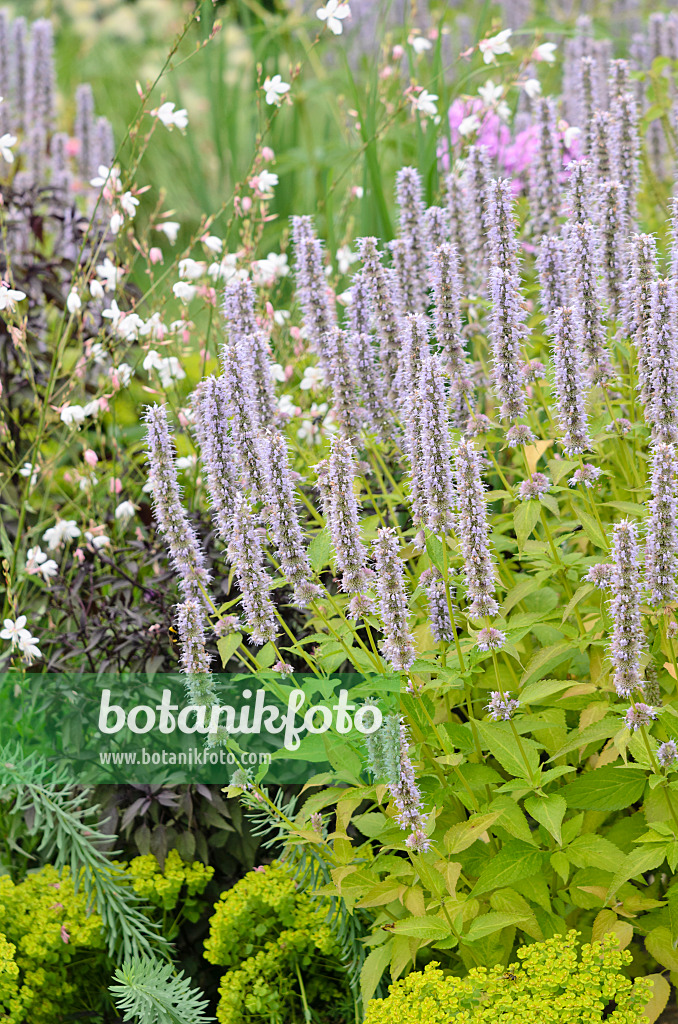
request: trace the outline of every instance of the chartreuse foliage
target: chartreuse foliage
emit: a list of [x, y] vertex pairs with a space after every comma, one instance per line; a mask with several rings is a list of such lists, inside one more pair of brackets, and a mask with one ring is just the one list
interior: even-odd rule
[[346, 985], [342, 977], [341, 949], [321, 903], [298, 887], [289, 868], [275, 861], [272, 865], [251, 871], [231, 889], [222, 894], [210, 923], [210, 933], [205, 945], [207, 961], [228, 968], [221, 981], [217, 1020], [223, 1024], [249, 1024], [256, 1021], [284, 1024], [306, 1020], [305, 1009], [309, 1005], [323, 1012], [328, 1020], [344, 1020], [340, 1012], [346, 1001]]
[[503, 966], [474, 968], [463, 978], [445, 974], [432, 962], [421, 972], [414, 972], [394, 985], [388, 998], [371, 1002], [364, 1024], [410, 1024], [414, 1019], [420, 1024], [450, 1024], [463, 1021], [469, 1024], [518, 1024], [597, 1024], [604, 1019], [611, 1024], [645, 1024], [647, 1019], [643, 1012], [650, 994], [651, 982], [641, 978], [632, 983], [622, 972], [623, 966], [631, 961], [631, 954], [618, 950], [619, 938], [608, 933], [602, 942], [585, 945], [577, 959], [575, 930], [566, 935], [519, 948], [520, 963], [511, 964], [508, 972]]

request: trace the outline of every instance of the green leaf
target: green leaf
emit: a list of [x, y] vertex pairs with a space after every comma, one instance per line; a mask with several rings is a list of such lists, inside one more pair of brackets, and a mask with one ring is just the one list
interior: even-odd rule
[[444, 575], [444, 563], [445, 565], [443, 544], [439, 538], [432, 534], [426, 537], [426, 547], [427, 553], [433, 565]]
[[540, 517], [541, 507], [538, 501], [529, 500], [520, 502], [513, 514], [513, 518], [514, 528], [519, 547], [522, 550]]
[[619, 510], [626, 515], [631, 515], [641, 517], [645, 517], [647, 514], [647, 508], [643, 505], [626, 501], [615, 501], [603, 503], [607, 507], [612, 507]]
[[474, 815], [466, 821], [454, 825], [445, 833], [444, 840], [445, 849], [448, 854], [455, 854], [461, 852], [469, 847], [502, 815], [502, 810], [497, 812], [480, 815]]
[[541, 869], [543, 857], [542, 853], [533, 846], [518, 840], [512, 840], [503, 847], [499, 852], [483, 869], [470, 895], [475, 897], [498, 888], [510, 888], [514, 883], [537, 873]]
[[655, 959], [658, 963], [672, 971], [678, 971], [678, 950], [674, 949], [670, 931], [667, 927], [659, 926], [650, 931], [645, 940], [645, 945], [648, 951]]
[[602, 549], [607, 550], [609, 546], [607, 540], [601, 532], [596, 519], [589, 514], [583, 507], [573, 503], [573, 510], [585, 533], [594, 546]]
[[264, 668], [268, 668], [274, 664], [277, 658], [276, 652], [272, 642], [269, 642], [262, 647], [260, 651], [256, 655], [256, 659], [260, 667]]
[[566, 856], [576, 867], [583, 868], [591, 867], [613, 872], [619, 867], [620, 859], [624, 855], [617, 846], [605, 837], [592, 833], [586, 833], [575, 838], [567, 847], [565, 851]]
[[483, 937], [494, 933], [507, 926], [517, 924], [528, 919], [529, 915], [520, 915], [495, 911], [491, 911], [474, 919], [472, 922], [468, 932], [464, 937], [466, 942], [471, 943], [478, 940]]
[[666, 898], [668, 903], [669, 923], [673, 943], [678, 941], [678, 884], [674, 884], [666, 891]]
[[222, 667], [225, 669], [230, 659], [240, 645], [244, 636], [240, 633], [231, 633], [226, 636], [219, 638], [217, 642], [217, 647], [222, 663]]
[[383, 944], [371, 950], [364, 962], [360, 974], [360, 983], [362, 998], [365, 1006], [372, 999], [383, 974], [390, 963], [393, 942], [391, 938]]
[[578, 463], [564, 460], [549, 460], [547, 464], [550, 476], [554, 485], [557, 485], [563, 477], [578, 467]]
[[549, 699], [551, 696], [561, 690], [569, 689], [575, 682], [571, 679], [544, 679], [530, 684], [520, 690], [520, 696], [521, 705], [525, 705], [547, 703], [552, 703]]
[[329, 564], [331, 547], [328, 529], [324, 529], [310, 541], [307, 549], [310, 565], [315, 572], [318, 572]]
[[393, 929], [395, 933], [426, 941], [441, 941], [450, 937], [450, 928], [448, 923], [439, 917], [411, 917], [396, 922]]
[[575, 649], [570, 641], [563, 641], [537, 651], [526, 668], [520, 682], [521, 689], [526, 684], [543, 678], [547, 672], [563, 662], [572, 658], [575, 653]]
[[551, 576], [551, 572], [545, 571], [520, 582], [508, 592], [502, 606], [502, 612], [505, 617], [513, 607], [542, 586], [543, 582]]
[[667, 1005], [671, 990], [671, 986], [667, 979], [660, 974], [645, 975], [645, 978], [652, 981], [652, 993], [649, 1000], [645, 1005], [642, 1012], [649, 1024], [653, 1024], [657, 1019]]
[[525, 808], [530, 815], [548, 830], [559, 845], [562, 845], [561, 829], [562, 821], [567, 808], [566, 800], [558, 794], [554, 793], [542, 798], [534, 796], [525, 799]]
[[612, 879], [608, 892], [607, 899], [610, 899], [625, 882], [634, 877], [645, 872], [658, 868], [665, 861], [665, 850], [663, 845], [654, 845], [650, 846], [644, 846], [634, 850], [625, 857], [623, 862]]
[[594, 584], [586, 583], [579, 587], [568, 603], [563, 613], [561, 623], [564, 623], [581, 600], [595, 589], [593, 585]]
[[584, 747], [589, 743], [614, 736], [620, 729], [620, 718], [609, 716], [586, 727], [580, 731], [576, 730], [571, 734], [568, 740], [549, 760], [554, 761], [573, 750]]
[[641, 798], [644, 790], [646, 778], [645, 773], [638, 769], [615, 766], [605, 766], [588, 772], [564, 786], [560, 792], [567, 802], [568, 807], [586, 810], [621, 810], [630, 806]]
[[508, 723], [478, 721], [477, 728], [483, 742], [483, 746], [487, 748], [499, 762], [505, 770], [514, 776], [529, 778], [530, 773], [534, 774], [538, 771], [539, 761], [538, 747], [534, 742], [524, 736], [520, 741], [527, 760], [527, 765], [517, 741]]

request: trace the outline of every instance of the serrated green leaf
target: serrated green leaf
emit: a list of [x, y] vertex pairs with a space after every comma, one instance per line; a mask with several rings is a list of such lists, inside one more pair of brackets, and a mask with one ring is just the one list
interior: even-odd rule
[[454, 825], [445, 833], [444, 840], [445, 851], [449, 854], [455, 854], [461, 852], [471, 846], [497, 819], [501, 818], [502, 810], [486, 814], [474, 815], [466, 821]]
[[531, 682], [535, 682], [545, 676], [547, 672], [573, 657], [576, 651], [570, 641], [553, 644], [537, 652], [527, 666], [520, 681], [521, 688]]
[[588, 743], [612, 737], [620, 730], [620, 718], [608, 716], [600, 721], [595, 722], [581, 730], [574, 730], [570, 735], [567, 741], [548, 761], [555, 761], [562, 756], [576, 749], [585, 747]]
[[592, 833], [586, 833], [577, 837], [567, 846], [565, 853], [569, 860], [578, 868], [586, 868], [590, 867], [613, 872], [619, 867], [620, 858], [624, 855], [617, 846], [605, 837]]
[[672, 971], [678, 971], [678, 949], [674, 949], [670, 929], [664, 926], [659, 926], [650, 931], [645, 940], [645, 945], [648, 951], [660, 965]]
[[592, 516], [581, 506], [573, 503], [573, 511], [581, 524], [584, 532], [594, 546], [602, 549], [607, 550], [609, 546], [607, 540], [601, 532], [596, 519]]
[[481, 938], [494, 933], [505, 927], [519, 923], [528, 919], [529, 915], [508, 913], [496, 911], [491, 911], [478, 917], [472, 921], [468, 931], [464, 938], [466, 942], [471, 943]]
[[263, 668], [268, 668], [275, 663], [278, 657], [272, 642], [269, 642], [262, 647], [260, 651], [257, 652], [256, 657], [259, 666]]
[[432, 534], [426, 537], [426, 547], [427, 553], [432, 563], [440, 572], [444, 574], [444, 553], [443, 544], [439, 538]]
[[451, 934], [449, 924], [441, 918], [435, 917], [411, 917], [396, 921], [393, 930], [396, 934], [404, 935], [424, 941], [440, 941], [448, 938]]
[[551, 576], [550, 572], [544, 571], [522, 581], [509, 590], [502, 605], [502, 612], [504, 616], [508, 615], [509, 611], [526, 597], [540, 588], [545, 580]]
[[525, 808], [530, 815], [547, 829], [560, 846], [562, 842], [561, 831], [562, 822], [567, 809], [566, 799], [555, 793], [542, 797], [531, 796], [525, 800]]
[[240, 633], [231, 633], [226, 636], [219, 638], [217, 642], [217, 647], [222, 663], [222, 667], [225, 669], [230, 659], [240, 645], [244, 636]]
[[642, 770], [608, 765], [588, 772], [562, 787], [561, 794], [566, 800], [569, 807], [586, 810], [621, 810], [630, 806], [641, 798], [645, 787], [646, 777]]
[[519, 840], [512, 840], [503, 847], [499, 852], [483, 869], [471, 893], [474, 898], [498, 888], [509, 888], [516, 882], [522, 879], [538, 873], [542, 866], [543, 856], [539, 850], [532, 846]]
[[564, 623], [581, 600], [595, 589], [593, 584], [585, 583], [577, 589], [577, 590], [566, 606], [562, 616], [561, 622]]
[[513, 513], [513, 523], [519, 548], [522, 550], [540, 517], [541, 509], [539, 502], [531, 500], [520, 502]]
[[505, 770], [514, 776], [528, 778], [537, 772], [539, 764], [538, 746], [530, 739], [523, 737], [519, 745], [508, 723], [478, 721], [477, 727], [482, 743], [499, 762]]
[[569, 473], [578, 467], [578, 463], [565, 460], [549, 460], [547, 464], [550, 477], [554, 485], [559, 484], [560, 480]]
[[640, 874], [657, 868], [665, 861], [665, 851], [663, 846], [647, 845], [634, 850], [625, 857], [623, 862], [614, 875], [607, 894], [607, 899], [611, 898], [626, 881]]
[[371, 950], [365, 959], [360, 974], [360, 985], [363, 1002], [365, 1006], [372, 998], [384, 972], [389, 965], [391, 960], [393, 942], [390, 937], [384, 944]]
[[310, 565], [315, 572], [318, 572], [330, 563], [331, 544], [328, 529], [324, 529], [310, 541], [307, 549]]

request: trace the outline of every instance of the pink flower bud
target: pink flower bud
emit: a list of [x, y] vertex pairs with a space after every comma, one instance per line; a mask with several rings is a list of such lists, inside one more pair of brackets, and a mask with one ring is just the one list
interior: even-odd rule
[[84, 561], [85, 557], [84, 553], [81, 548], [77, 548], [74, 552], [74, 556], [80, 564]]
[[246, 196], [242, 198], [241, 204], [243, 211], [247, 212], [251, 209], [252, 205], [252, 200], [250, 196]]
[[149, 252], [149, 258], [151, 263], [154, 264], [161, 263], [163, 260], [163, 254], [161, 248], [157, 247], [152, 247]]
[[93, 450], [89, 449], [84, 449], [83, 456], [84, 460], [88, 466], [93, 467], [97, 464], [98, 460], [98, 456]]
[[403, 46], [399, 44], [393, 47], [392, 56], [393, 60], [400, 60], [404, 54], [404, 50]]
[[268, 162], [274, 160], [275, 156], [273, 149], [267, 146], [262, 147], [261, 155], [263, 160]]
[[122, 484], [120, 478], [111, 478], [109, 486], [110, 492], [114, 494], [120, 494], [122, 490]]

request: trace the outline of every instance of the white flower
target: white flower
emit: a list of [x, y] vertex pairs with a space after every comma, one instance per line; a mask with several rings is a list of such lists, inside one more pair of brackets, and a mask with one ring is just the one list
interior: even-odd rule
[[32, 637], [28, 631], [25, 631], [25, 635], [21, 636], [18, 641], [18, 646], [21, 651], [24, 662], [29, 665], [37, 658], [43, 657], [38, 646], [40, 638]]
[[327, 23], [327, 27], [336, 35], [342, 34], [343, 30], [343, 20], [351, 16], [350, 4], [339, 0], [329, 0], [324, 7], [317, 9], [316, 14], [318, 19]]
[[122, 522], [125, 526], [134, 516], [136, 511], [136, 507], [130, 500], [125, 500], [116, 507], [114, 514], [116, 520]]
[[102, 188], [107, 184], [116, 190], [120, 187], [120, 172], [118, 168], [114, 166], [109, 169], [104, 165], [99, 165], [97, 176], [90, 180], [90, 185], [97, 188]]
[[15, 158], [11, 148], [13, 146], [17, 143], [17, 137], [8, 133], [4, 133], [0, 138], [0, 154], [7, 163], [13, 163]]
[[105, 291], [115, 291], [123, 276], [123, 270], [115, 265], [107, 256], [102, 264], [97, 265], [96, 270], [97, 277], [102, 280]]
[[495, 106], [501, 99], [504, 88], [500, 85], [495, 85], [492, 79], [488, 79], [484, 86], [478, 87], [478, 93], [485, 106], [490, 107]]
[[176, 244], [177, 237], [181, 226], [179, 222], [169, 221], [164, 221], [156, 226], [156, 230], [161, 231], [164, 233], [172, 245]]
[[116, 211], [112, 215], [109, 222], [109, 226], [112, 234], [116, 235], [120, 230], [124, 222], [124, 218], [120, 212]]
[[110, 538], [103, 534], [94, 534], [87, 530], [84, 535], [89, 544], [96, 550], [106, 547], [110, 544]]
[[318, 366], [309, 366], [305, 368], [303, 378], [299, 385], [302, 390], [316, 390], [320, 387], [324, 386], [325, 382], [325, 377], [322, 368]]
[[74, 520], [58, 520], [55, 525], [47, 530], [43, 535], [43, 539], [47, 544], [48, 550], [57, 550], [63, 543], [76, 538], [80, 535], [80, 531]]
[[275, 380], [279, 382], [284, 383], [285, 379], [285, 371], [283, 367], [278, 363], [271, 363], [270, 366], [270, 371], [271, 377]]
[[272, 190], [279, 182], [279, 178], [277, 174], [264, 169], [257, 175], [251, 179], [250, 186], [258, 191], [263, 195], [272, 195]]
[[66, 306], [69, 313], [73, 314], [82, 308], [82, 302], [79, 296], [75, 290], [72, 290], [69, 294], [66, 301]]
[[476, 114], [471, 114], [462, 119], [462, 120], [458, 127], [458, 132], [460, 136], [465, 137], [477, 132], [481, 126], [480, 121]]
[[266, 259], [256, 261], [252, 264], [254, 283], [258, 285], [272, 285], [276, 280], [289, 274], [288, 258], [286, 254], [269, 253]]
[[181, 281], [173, 284], [173, 293], [179, 300], [185, 303], [189, 303], [194, 299], [197, 290], [195, 285], [187, 284], [189, 283]]
[[563, 140], [565, 148], [568, 149], [572, 148], [573, 143], [581, 134], [581, 128], [574, 126], [568, 126], [563, 133]]
[[297, 435], [300, 440], [316, 443], [320, 440], [321, 426], [320, 422], [326, 415], [328, 411], [328, 407], [327, 403], [323, 403], [317, 406], [314, 402], [308, 414], [309, 418], [304, 419], [301, 426], [297, 431]]
[[162, 363], [162, 359], [156, 350], [150, 350], [146, 356], [142, 364], [143, 368], [146, 372], [150, 372], [151, 370], [159, 368]]
[[282, 98], [290, 89], [290, 85], [282, 81], [280, 74], [275, 74], [273, 78], [267, 77], [263, 83], [263, 87], [265, 94], [265, 100], [268, 105], [274, 105], [279, 106]]
[[86, 405], [83, 410], [86, 416], [97, 416], [100, 408], [99, 401], [96, 399]]
[[28, 550], [26, 568], [28, 573], [33, 575], [40, 574], [46, 581], [58, 574], [58, 565], [56, 561], [48, 558], [38, 545]]
[[30, 631], [25, 628], [27, 620], [27, 616], [23, 615], [14, 620], [6, 618], [3, 623], [4, 628], [0, 633], [0, 638], [11, 641], [13, 649], [21, 638], [30, 636]]
[[413, 108], [428, 116], [433, 117], [437, 115], [437, 107], [438, 95], [429, 93], [425, 88], [417, 96], [413, 98]]
[[139, 331], [140, 335], [144, 337], [150, 337], [157, 340], [162, 340], [166, 332], [165, 326], [163, 322], [161, 313], [157, 311], [152, 314]]
[[284, 326], [286, 322], [290, 319], [290, 312], [287, 310], [281, 310], [283, 309], [274, 311], [273, 315], [274, 323], [278, 326]]
[[294, 403], [290, 395], [284, 394], [278, 399], [278, 408], [281, 414], [285, 416], [292, 417], [299, 414], [300, 410]]
[[206, 263], [189, 258], [184, 258], [179, 261], [178, 267], [180, 277], [190, 280], [197, 280], [206, 272]]
[[102, 312], [103, 317], [111, 320], [111, 325], [117, 335], [122, 338], [129, 341], [133, 340], [137, 340], [140, 329], [144, 326], [144, 322], [138, 314], [134, 313], [128, 313], [120, 310], [115, 300], [112, 300], [110, 307]]
[[187, 128], [188, 122], [188, 115], [186, 109], [175, 110], [175, 103], [169, 102], [165, 102], [158, 108], [151, 111], [151, 116], [155, 116], [170, 130], [176, 127], [183, 131]]
[[483, 54], [484, 63], [487, 64], [495, 62], [495, 56], [503, 54], [512, 53], [511, 47], [508, 41], [512, 34], [512, 29], [507, 29], [502, 31], [495, 36], [479, 41], [479, 51]]
[[178, 457], [175, 461], [175, 465], [178, 470], [188, 470], [193, 468], [196, 463], [196, 455], [189, 455], [187, 456]]
[[13, 311], [17, 303], [26, 298], [26, 295], [23, 291], [11, 289], [5, 284], [0, 284], [0, 311], [7, 309]]
[[429, 50], [432, 48], [432, 42], [424, 36], [415, 36], [409, 40], [410, 44], [417, 55]]
[[353, 190], [354, 194], [357, 199], [362, 199], [364, 195], [364, 190], [363, 186], [354, 186]]
[[174, 356], [162, 358], [157, 368], [162, 386], [166, 388], [170, 387], [174, 382], [185, 378], [186, 374], [182, 367], [178, 358]]
[[523, 88], [525, 92], [530, 99], [534, 99], [541, 95], [542, 91], [541, 85], [538, 79], [534, 78], [530, 78], [523, 83]]
[[104, 288], [100, 281], [96, 279], [92, 279], [89, 284], [89, 288], [90, 294], [92, 298], [97, 299], [103, 298], [104, 294]]
[[548, 63], [555, 63], [556, 58], [555, 53], [557, 49], [557, 43], [549, 42], [538, 45], [533, 52], [532, 56], [535, 60]]
[[204, 245], [211, 251], [219, 254], [223, 248], [223, 241], [217, 236], [213, 235], [209, 235], [202, 239]]
[[336, 254], [338, 267], [340, 274], [347, 274], [352, 264], [356, 262], [359, 258], [358, 255], [351, 251], [350, 246], [344, 245], [338, 249]]
[[350, 288], [340, 293], [336, 297], [337, 301], [343, 306], [347, 306], [352, 304], [353, 300], [353, 296], [352, 289]]
[[126, 387], [129, 383], [133, 375], [133, 368], [128, 364], [123, 362], [119, 366], [109, 368], [109, 375], [111, 378], [116, 377], [120, 387]]
[[133, 196], [131, 192], [127, 190], [120, 198], [120, 203], [123, 210], [129, 218], [134, 218], [139, 202], [137, 198]]
[[25, 478], [30, 477], [30, 488], [34, 487], [38, 477], [38, 468], [29, 462], [25, 462], [19, 471], [19, 475]]
[[86, 413], [83, 407], [79, 405], [66, 405], [61, 411], [60, 418], [63, 423], [67, 425], [80, 424], [84, 421]]
[[212, 262], [208, 268], [208, 275], [215, 281], [220, 278], [226, 281], [231, 280], [236, 273], [237, 254], [227, 253], [223, 257], [220, 262]]

